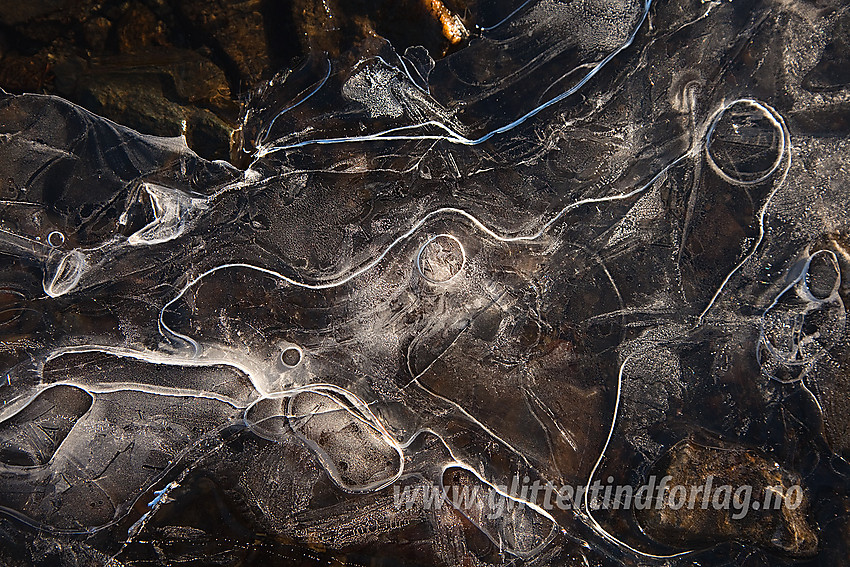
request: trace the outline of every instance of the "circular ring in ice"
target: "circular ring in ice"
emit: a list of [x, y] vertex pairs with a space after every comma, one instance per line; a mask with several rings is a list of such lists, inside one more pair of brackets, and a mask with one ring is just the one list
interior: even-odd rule
[[706, 135], [705, 152], [708, 163], [718, 176], [729, 183], [750, 185], [763, 182], [779, 169], [788, 145], [786, 132], [781, 120], [775, 112], [767, 106], [755, 100], [749, 99], [739, 99], [721, 108], [716, 114], [710, 124]]
[[451, 234], [440, 234], [428, 240], [420, 249], [416, 258], [416, 264], [419, 274], [428, 282], [438, 284], [446, 283], [456, 276], [464, 267], [466, 259], [466, 253], [460, 241]]

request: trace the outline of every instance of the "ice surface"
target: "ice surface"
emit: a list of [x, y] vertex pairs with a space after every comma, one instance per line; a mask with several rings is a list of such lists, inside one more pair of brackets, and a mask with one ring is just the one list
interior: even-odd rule
[[[494, 3], [482, 11], [469, 45], [435, 62], [422, 48], [401, 53], [375, 35], [335, 62], [318, 54], [254, 92], [241, 128], [256, 149], [247, 170], [198, 158], [182, 140], [141, 135], [52, 96], [0, 96], [0, 512], [0, 557], [11, 565], [310, 565], [344, 556], [355, 565], [374, 561], [451, 565], [841, 565], [850, 553], [850, 357], [845, 306], [850, 278], [849, 84], [829, 66], [847, 50], [847, 7], [840, 2], [541, 0]], [[674, 516], [684, 533], [628, 510], [595, 510], [586, 497], [566, 511], [509, 491], [513, 481], [588, 487], [598, 480], [638, 486], [657, 470], [679, 471], [691, 461], [734, 478], [798, 478], [807, 493], [805, 514], [744, 518], [740, 530], [719, 527], [703, 540], [686, 530], [705, 518]], [[461, 504], [396, 506], [398, 489], [459, 491], [465, 487], [479, 495]], [[732, 453], [728, 460], [710, 457], [717, 446]]]

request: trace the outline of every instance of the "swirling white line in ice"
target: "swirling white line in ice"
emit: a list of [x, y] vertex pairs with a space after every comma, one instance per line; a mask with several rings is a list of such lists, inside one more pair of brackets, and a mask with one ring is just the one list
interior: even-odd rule
[[[476, 138], [468, 138], [443, 123], [431, 120], [416, 124], [388, 129], [374, 134], [348, 137], [305, 140], [293, 144], [264, 148], [259, 146], [254, 158], [258, 159], [269, 154], [311, 145], [318, 145], [361, 142], [380, 140], [384, 141], [423, 140], [442, 140], [461, 145], [473, 146], [486, 142], [495, 136], [510, 131], [546, 109], [573, 95], [603, 69], [609, 62], [632, 44], [648, 15], [653, 0], [645, 0], [641, 16], [634, 29], [624, 43], [601, 60], [581, 79], [569, 89], [539, 105], [513, 121]], [[430, 127], [430, 125], [446, 132], [447, 136], [426, 135], [396, 135], [400, 132]]]
[[[765, 234], [764, 221], [768, 207], [773, 197], [784, 184], [790, 170], [792, 159], [791, 151], [792, 147], [789, 132], [782, 116], [771, 107], [764, 103], [751, 99], [737, 99], [717, 110], [709, 128], [713, 128], [717, 119], [727, 108], [736, 103], [747, 102], [765, 111], [781, 128], [783, 142], [781, 149], [787, 156], [784, 169], [780, 179], [775, 182], [773, 187], [759, 211], [757, 217], [759, 229], [759, 234], [749, 253], [739, 262], [725, 278], [710, 300], [708, 304], [698, 317], [696, 326], [701, 326], [707, 313], [712, 307], [730, 280], [754, 255], [764, 239]], [[772, 169], [765, 179], [776, 170]]]
[[669, 170], [691, 155], [691, 149], [674, 160], [655, 175], [644, 185], [626, 193], [603, 197], [582, 199], [564, 207], [534, 233], [529, 235], [509, 236], [501, 235], [491, 229], [469, 212], [455, 207], [446, 207], [435, 210], [425, 215], [409, 229], [390, 243], [377, 257], [352, 273], [338, 280], [320, 283], [309, 283], [291, 278], [271, 269], [244, 263], [233, 263], [216, 266], [204, 272], [188, 282], [175, 297], [165, 304], [160, 312], [158, 324], [162, 336], [176, 338], [190, 345], [197, 356], [200, 347], [193, 339], [170, 328], [164, 321], [165, 312], [194, 286], [209, 275], [225, 269], [240, 268], [256, 271], [273, 277], [294, 286], [312, 290], [323, 290], [340, 286], [354, 279], [375, 267], [387, 256], [392, 249], [408, 239], [429, 221], [443, 215], [456, 215], [466, 219], [487, 236], [501, 242], [528, 242], [536, 240], [568, 212], [586, 204], [593, 204], [625, 200], [640, 194], [653, 184]]

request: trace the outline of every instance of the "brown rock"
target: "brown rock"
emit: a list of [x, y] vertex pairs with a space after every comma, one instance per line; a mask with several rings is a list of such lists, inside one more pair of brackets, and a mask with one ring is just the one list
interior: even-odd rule
[[71, 58], [56, 66], [56, 89], [62, 96], [78, 102], [93, 111], [117, 122], [145, 133], [163, 136], [177, 136], [185, 133], [190, 147], [204, 157], [218, 159], [228, 159], [231, 121], [235, 119], [238, 110], [232, 101], [224, 73], [210, 61], [195, 52], [173, 48], [161, 48], [139, 53], [95, 59], [89, 62]]
[[0, 12], [0, 23], [8, 25], [14, 25], [49, 15], [58, 13], [66, 5], [66, 0], [26, 0], [28, 1], [10, 2], [3, 2]]
[[83, 28], [83, 33], [85, 41], [89, 48], [95, 52], [101, 52], [106, 48], [107, 42], [112, 24], [106, 17], [96, 17], [84, 23]]
[[[696, 547], [728, 540], [740, 540], [797, 556], [809, 556], [817, 551], [818, 537], [806, 518], [808, 505], [807, 496], [800, 485], [800, 477], [752, 451], [736, 447], [709, 447], [686, 441], [674, 446], [657, 464], [653, 473], [658, 484], [665, 475], [670, 477], [661, 499], [648, 509], [637, 509], [636, 515], [645, 533], [657, 541], [676, 547]], [[690, 494], [701, 488], [690, 505]]]
[[152, 46], [158, 46], [169, 45], [164, 26], [148, 8], [140, 4], [133, 4], [124, 13], [118, 23], [116, 31], [119, 51], [126, 53], [136, 52]]
[[12, 92], [42, 92], [47, 84], [51, 82], [51, 70], [53, 63], [52, 58], [46, 50], [42, 50], [32, 56], [27, 56], [14, 53], [9, 53], [4, 56], [0, 68], [0, 88]]
[[267, 33], [262, 12], [262, 0], [245, 0], [234, 2], [223, 0], [206, 1], [202, 0], [179, 0], [178, 8], [204, 40], [219, 47], [236, 68], [246, 87], [253, 84], [262, 77], [273, 72], [266, 39]]

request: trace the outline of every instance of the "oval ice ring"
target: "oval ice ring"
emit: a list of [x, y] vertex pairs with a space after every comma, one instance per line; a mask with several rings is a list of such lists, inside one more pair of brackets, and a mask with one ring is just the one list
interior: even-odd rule
[[62, 255], [58, 250], [54, 250], [48, 258], [48, 264], [44, 270], [43, 288], [46, 294], [53, 298], [59, 297], [72, 291], [77, 285], [88, 267], [85, 255], [78, 250], [73, 250]]
[[300, 363], [303, 357], [303, 352], [301, 348], [297, 346], [288, 346], [283, 348], [280, 354], [281, 363], [288, 368], [294, 368]]
[[[378, 490], [387, 486], [399, 478], [403, 467], [403, 454], [400, 448], [363, 403], [327, 390], [312, 389], [299, 392], [290, 397], [287, 410], [290, 425], [295, 434], [315, 453], [330, 477], [341, 488], [350, 492], [362, 492]], [[356, 411], [350, 407], [351, 402], [355, 403]]]
[[749, 99], [739, 99], [721, 109], [710, 124], [706, 137], [705, 151], [708, 163], [721, 178], [730, 183], [748, 185], [760, 183], [766, 180], [779, 168], [787, 147], [787, 131], [777, 114], [769, 107], [757, 101]]
[[464, 248], [457, 238], [449, 234], [441, 234], [430, 238], [420, 249], [416, 258], [416, 266], [419, 273], [424, 279], [432, 283], [440, 284], [448, 282], [460, 272], [464, 266], [466, 258]]
[[841, 283], [841, 273], [838, 261], [835, 253], [829, 250], [817, 250], [807, 261], [804, 272], [806, 277], [800, 282], [804, 284], [804, 291], [813, 301], [825, 301], [833, 297], [837, 297]]
[[819, 250], [810, 255], [795, 277], [764, 312], [760, 324], [760, 342], [779, 363], [788, 366], [802, 366], [810, 364], [825, 354], [828, 348], [837, 343], [845, 334], [846, 314], [843, 302], [838, 292], [841, 282], [840, 270], [835, 253], [830, 250]]
[[62, 246], [65, 242], [65, 237], [63, 233], [59, 231], [54, 230], [48, 234], [47, 239], [48, 245], [55, 248]]

